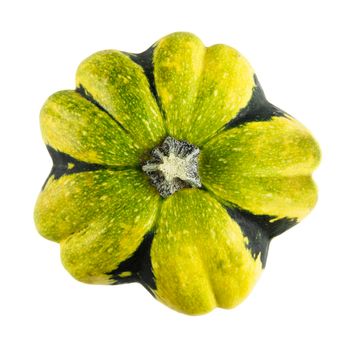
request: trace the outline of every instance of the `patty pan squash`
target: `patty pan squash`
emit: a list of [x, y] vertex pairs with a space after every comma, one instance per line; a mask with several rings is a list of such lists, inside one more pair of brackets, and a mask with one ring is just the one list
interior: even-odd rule
[[49, 97], [42, 109], [40, 118], [43, 137], [53, 161], [53, 168], [37, 200], [34, 217], [38, 231], [46, 238], [60, 243], [63, 266], [79, 281], [96, 284], [118, 284], [138, 281], [159, 300], [174, 309], [187, 314], [204, 314], [216, 307], [231, 308], [240, 303], [251, 291], [265, 265], [271, 239], [299, 222], [315, 205], [317, 193], [311, 174], [319, 163], [320, 153], [318, 145], [305, 127], [285, 112], [268, 102], [250, 65], [236, 50], [225, 45], [216, 45], [206, 48], [197, 37], [189, 33], [175, 33], [165, 37], [141, 54], [133, 54], [112, 50], [98, 52], [84, 60], [77, 70], [75, 90], [60, 91]]

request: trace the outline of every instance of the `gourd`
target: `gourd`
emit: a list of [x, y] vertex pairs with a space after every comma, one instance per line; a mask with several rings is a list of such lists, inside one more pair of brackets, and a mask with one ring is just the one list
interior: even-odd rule
[[293, 226], [309, 213], [316, 203], [317, 191], [311, 176], [320, 159], [319, 146], [304, 126], [285, 112], [268, 102], [253, 70], [245, 58], [233, 48], [225, 45], [216, 45], [206, 48], [199, 38], [189, 33], [175, 33], [164, 37], [140, 55], [111, 50], [95, 53], [80, 64], [76, 77], [76, 89], [57, 92], [48, 98], [41, 111], [40, 119], [43, 138], [53, 161], [53, 167], [37, 200], [34, 216], [38, 231], [46, 238], [60, 243], [63, 266], [79, 281], [96, 284], [117, 284], [138, 281], [156, 298], [173, 309], [188, 314], [204, 314], [216, 307], [231, 308], [243, 301], [252, 289], [264, 268], [271, 239]]

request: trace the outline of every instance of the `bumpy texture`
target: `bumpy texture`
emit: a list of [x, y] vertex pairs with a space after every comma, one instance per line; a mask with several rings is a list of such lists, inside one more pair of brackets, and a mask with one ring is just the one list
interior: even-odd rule
[[[265, 265], [270, 240], [297, 223], [310, 212], [317, 199], [317, 192], [311, 174], [319, 163], [320, 155], [318, 145], [303, 125], [267, 101], [250, 64], [234, 49], [221, 44], [206, 48], [196, 36], [188, 33], [174, 33], [160, 40], [145, 52], [137, 55], [111, 50], [95, 53], [82, 62], [77, 71], [75, 91], [58, 91], [47, 100], [41, 111], [41, 125], [43, 137], [53, 160], [53, 168], [38, 198], [34, 213], [37, 229], [44, 237], [60, 243], [62, 261], [66, 269], [78, 280], [89, 283], [116, 284], [135, 281], [143, 284], [151, 294], [170, 307], [187, 314], [203, 314], [217, 307], [230, 308], [238, 304], [249, 294]], [[157, 149], [168, 137], [196, 147], [199, 179], [196, 187], [184, 185], [164, 196], [160, 195], [154, 182], [145, 171]]]

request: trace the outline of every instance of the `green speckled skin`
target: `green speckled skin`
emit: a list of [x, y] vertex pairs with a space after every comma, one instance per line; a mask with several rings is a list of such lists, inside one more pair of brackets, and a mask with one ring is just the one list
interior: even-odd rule
[[[38, 231], [46, 238], [60, 243], [62, 261], [66, 269], [79, 281], [98, 284], [116, 284], [136, 281], [141, 283], [159, 300], [175, 310], [192, 315], [207, 313], [216, 307], [231, 308], [239, 304], [249, 294], [264, 268], [270, 240], [298, 222], [310, 212], [317, 200], [317, 190], [311, 176], [320, 159], [319, 147], [307, 129], [293, 118], [267, 101], [249, 63], [238, 51], [225, 45], [216, 45], [206, 48], [199, 38], [189, 33], [174, 33], [160, 40], [144, 53], [138, 55], [109, 50], [93, 54], [80, 64], [76, 78], [77, 89], [57, 92], [48, 99], [42, 109], [40, 118], [43, 137], [53, 159], [53, 168], [37, 200], [34, 216]], [[202, 186], [198, 188], [183, 188], [163, 199], [142, 168], [153, 150], [161, 144], [167, 136], [190, 143], [199, 149], [198, 172]]]
[[164, 139], [166, 134], [162, 117], [158, 106], [149, 88], [149, 84], [143, 72], [142, 68], [121, 52], [109, 50], [100, 52], [91, 56], [82, 62], [78, 68], [76, 79], [77, 86], [83, 86], [105, 110], [123, 126], [125, 130], [137, 144], [147, 149], [151, 149], [157, 145]]

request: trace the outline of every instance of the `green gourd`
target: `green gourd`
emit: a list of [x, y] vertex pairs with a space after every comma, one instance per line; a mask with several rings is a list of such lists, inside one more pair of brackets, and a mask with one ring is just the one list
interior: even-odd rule
[[269, 244], [272, 238], [296, 224], [309, 213], [316, 203], [317, 191], [311, 176], [320, 159], [319, 147], [307, 129], [288, 114], [267, 101], [252, 68], [244, 57], [230, 46], [216, 45], [206, 48], [199, 38], [189, 33], [174, 33], [165, 37], [141, 54], [132, 54], [114, 50], [100, 51], [81, 62], [76, 75], [76, 89], [57, 92], [48, 98], [41, 111], [40, 119], [43, 138], [53, 161], [53, 168], [39, 195], [35, 209], [35, 223], [41, 235], [60, 244], [63, 266], [79, 281], [96, 284], [117, 284], [139, 281], [154, 297], [174, 309], [187, 314], [204, 314], [216, 307], [231, 308], [240, 303], [250, 292], [265, 266]]

